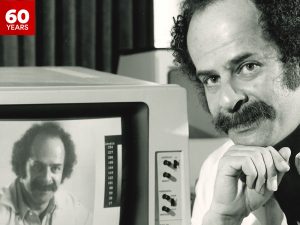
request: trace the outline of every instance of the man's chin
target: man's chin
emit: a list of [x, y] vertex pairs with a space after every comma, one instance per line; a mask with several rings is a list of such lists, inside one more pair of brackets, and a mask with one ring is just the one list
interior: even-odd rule
[[231, 140], [237, 145], [261, 146], [268, 146], [272, 144], [270, 136], [271, 134], [270, 129], [267, 128], [266, 124], [262, 124], [258, 125], [254, 125], [249, 127], [243, 127], [236, 129], [231, 129], [228, 131], [228, 135]]
[[38, 204], [41, 204], [46, 203], [50, 201], [50, 199], [52, 199], [54, 195], [54, 192], [52, 191], [41, 191], [37, 190], [33, 192], [33, 197], [34, 201]]

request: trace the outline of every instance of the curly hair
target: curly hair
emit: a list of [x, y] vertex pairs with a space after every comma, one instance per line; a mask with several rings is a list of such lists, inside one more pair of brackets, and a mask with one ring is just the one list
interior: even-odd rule
[[12, 158], [11, 162], [13, 170], [18, 177], [25, 178], [26, 176], [26, 163], [30, 157], [32, 144], [36, 136], [40, 134], [43, 134], [54, 137], [59, 137], [62, 141], [64, 145], [65, 152], [64, 167], [62, 177], [62, 183], [65, 178], [69, 178], [72, 174], [73, 168], [77, 161], [76, 156], [75, 150], [75, 146], [69, 134], [62, 129], [57, 123], [51, 122], [47, 122], [40, 124], [35, 124], [28, 129], [21, 138], [21, 139], [16, 142], [13, 147]]
[[[284, 63], [285, 76], [283, 78], [283, 83], [288, 89], [295, 90], [300, 84], [300, 76], [299, 72], [300, 62], [300, 51], [299, 47], [300, 43], [300, 0], [252, 0], [261, 14], [259, 22], [262, 28], [265, 39], [276, 44], [280, 52], [281, 58], [280, 60]], [[172, 37], [171, 48], [173, 50], [174, 62], [179, 65], [183, 72], [189, 75], [192, 80], [196, 80], [196, 70], [188, 51], [187, 44], [187, 35], [190, 21], [193, 15], [196, 11], [203, 10], [211, 4], [218, 0], [185, 0], [181, 6], [181, 14], [177, 16], [176, 21], [174, 18], [174, 25], [171, 32]], [[200, 101], [205, 109], [209, 112], [203, 85], [200, 82], [196, 85], [199, 87]]]

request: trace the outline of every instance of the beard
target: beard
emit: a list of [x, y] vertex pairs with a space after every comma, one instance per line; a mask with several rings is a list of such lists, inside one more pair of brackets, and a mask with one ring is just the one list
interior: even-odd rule
[[227, 134], [228, 134], [229, 130], [233, 129], [237, 129], [245, 127], [249, 127], [255, 124], [259, 124], [261, 121], [266, 120], [274, 120], [276, 117], [276, 113], [275, 109], [271, 106], [262, 101], [257, 101], [250, 103], [241, 108], [239, 111], [229, 114], [219, 113], [216, 118], [213, 119], [213, 124], [214, 122], [215, 127], [219, 132], [223, 132]]

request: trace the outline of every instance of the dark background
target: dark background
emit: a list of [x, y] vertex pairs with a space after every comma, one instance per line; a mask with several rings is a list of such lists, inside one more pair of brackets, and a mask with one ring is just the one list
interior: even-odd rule
[[111, 72], [115, 73], [117, 69], [118, 59], [120, 52], [135, 51], [143, 49], [151, 49], [153, 46], [153, 0], [36, 0], [36, 36], [0, 36], [0, 66], [81, 66], [103, 71]]

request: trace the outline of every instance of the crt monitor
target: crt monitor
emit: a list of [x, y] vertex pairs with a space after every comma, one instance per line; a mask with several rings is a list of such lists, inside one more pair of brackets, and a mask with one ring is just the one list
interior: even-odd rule
[[89, 211], [92, 218], [92, 224], [121, 225], [185, 225], [190, 223], [190, 204], [187, 149], [188, 145], [188, 128], [185, 90], [175, 85], [161, 85], [153, 83], [78, 67], [31, 67], [7, 68], [0, 68], [0, 145], [1, 149], [0, 166], [0, 188], [7, 188], [17, 177], [12, 171], [11, 159], [13, 146], [31, 127], [48, 123], [59, 124], [70, 136], [74, 143], [77, 161], [69, 178], [62, 183], [59, 189], [76, 197], [85, 208]]

